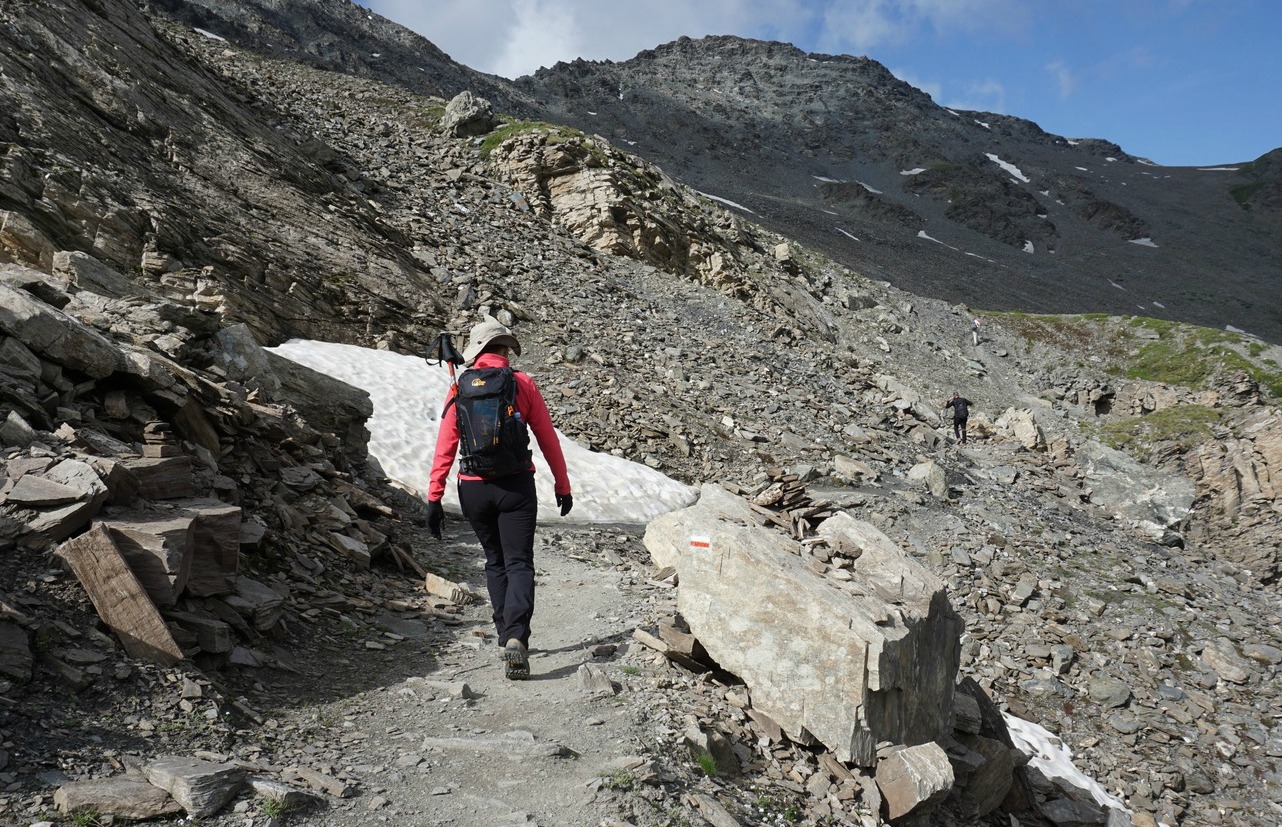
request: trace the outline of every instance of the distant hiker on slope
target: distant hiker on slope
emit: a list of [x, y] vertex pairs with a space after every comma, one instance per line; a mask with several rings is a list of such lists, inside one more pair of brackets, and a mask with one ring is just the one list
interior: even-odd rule
[[979, 343], [979, 338], [980, 322], [979, 318], [976, 317], [971, 320], [971, 330], [973, 343], [976, 347]]
[[961, 396], [955, 390], [953, 394], [945, 404], [945, 409], [953, 407], [953, 428], [955, 436], [961, 444], [967, 444], [967, 426], [969, 407], [972, 403], [967, 399]]
[[462, 359], [468, 367], [453, 386], [441, 418], [427, 496], [429, 530], [439, 540], [444, 519], [441, 501], [456, 452], [461, 452], [457, 489], [461, 508], [485, 551], [487, 588], [508, 679], [529, 678], [528, 649], [535, 591], [533, 553], [537, 503], [529, 433], [531, 429], [554, 477], [554, 489], [561, 516], [566, 516], [574, 505], [565, 461], [545, 400], [532, 378], [511, 368], [508, 355], [521, 353], [521, 345], [509, 329], [492, 318], [473, 327]]

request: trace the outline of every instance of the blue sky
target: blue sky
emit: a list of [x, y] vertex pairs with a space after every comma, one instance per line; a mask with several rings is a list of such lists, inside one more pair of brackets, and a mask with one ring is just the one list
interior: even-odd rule
[[654, 0], [625, 3], [573, 0], [359, 0], [361, 4], [420, 33], [461, 64], [512, 78], [567, 59], [622, 60], [683, 35], [728, 34], [793, 43], [806, 51], [869, 56], [946, 106], [998, 112], [1031, 119], [1048, 131], [1068, 137], [1095, 137], [1116, 141], [1126, 151], [1165, 165], [1207, 165], [1248, 161], [1282, 145], [1282, 4], [1273, 0], [698, 0]]

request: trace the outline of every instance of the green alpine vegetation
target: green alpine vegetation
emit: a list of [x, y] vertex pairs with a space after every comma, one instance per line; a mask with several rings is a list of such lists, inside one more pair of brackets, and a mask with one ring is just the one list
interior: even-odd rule
[[1222, 330], [1146, 317], [1097, 314], [1063, 315], [1040, 315], [1015, 312], [994, 312], [983, 314], [1013, 329], [1030, 342], [1088, 356], [1101, 370], [1116, 376], [1164, 383], [1196, 390], [1208, 390], [1237, 372], [1247, 373], [1274, 399], [1282, 399], [1282, 364], [1264, 355], [1270, 348], [1254, 337]]

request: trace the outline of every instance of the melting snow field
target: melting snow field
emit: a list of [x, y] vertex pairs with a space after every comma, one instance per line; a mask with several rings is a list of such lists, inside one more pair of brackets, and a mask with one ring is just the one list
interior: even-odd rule
[[1159, 246], [1149, 237], [1144, 237], [1140, 238], [1128, 240], [1131, 243], [1148, 247], [1156, 248]]
[[[369, 453], [381, 465], [387, 477], [422, 495], [427, 489], [440, 415], [450, 383], [447, 367], [430, 364], [422, 358], [349, 345], [293, 339], [269, 351], [367, 391], [375, 409], [367, 425], [370, 432]], [[645, 524], [658, 515], [693, 504], [697, 491], [646, 466], [617, 457], [591, 452], [558, 432], [573, 491], [575, 507], [565, 521], [584, 523], [620, 523]], [[534, 442], [535, 477], [542, 518], [558, 520], [551, 472]], [[456, 487], [449, 484], [443, 501], [448, 509], [458, 512]]]

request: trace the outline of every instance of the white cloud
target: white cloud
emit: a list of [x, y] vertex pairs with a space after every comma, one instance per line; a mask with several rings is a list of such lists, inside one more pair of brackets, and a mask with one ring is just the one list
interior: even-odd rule
[[1004, 85], [995, 79], [974, 82], [968, 85], [959, 97], [946, 104], [947, 108], [1002, 113], [1006, 113], [1006, 93]]
[[1065, 62], [1061, 61], [1054, 61], [1046, 66], [1047, 71], [1056, 79], [1059, 89], [1059, 95], [1061, 99], [1067, 99], [1076, 91], [1077, 83], [1074, 75]]
[[831, 51], [861, 54], [874, 47], [901, 44], [931, 31], [945, 34], [976, 31], [1010, 32], [1020, 29], [1028, 18], [1028, 9], [1016, 0], [829, 0], [823, 4], [823, 31], [819, 38], [822, 48]]
[[582, 36], [570, 3], [554, 0], [512, 0], [513, 12], [512, 25], [505, 30], [502, 48], [488, 72], [511, 78], [530, 73], [541, 66], [550, 66], [559, 60], [570, 59], [583, 53]]

